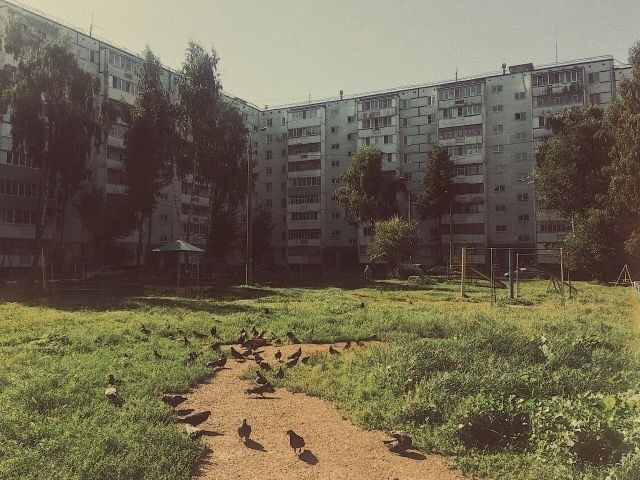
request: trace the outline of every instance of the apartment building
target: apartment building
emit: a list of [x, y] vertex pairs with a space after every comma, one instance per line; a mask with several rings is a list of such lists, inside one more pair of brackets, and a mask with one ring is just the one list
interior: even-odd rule
[[[537, 143], [551, 135], [544, 127], [544, 117], [569, 107], [590, 104], [605, 105], [615, 99], [616, 83], [629, 69], [615, 65], [611, 55], [547, 65], [520, 64], [502, 68], [495, 73], [353, 95], [284, 106], [259, 108], [243, 100], [226, 95], [239, 109], [251, 134], [251, 148], [255, 162], [254, 205], [270, 209], [273, 223], [271, 261], [278, 264], [338, 267], [368, 262], [366, 250], [372, 234], [371, 225], [355, 225], [346, 218], [334, 195], [353, 152], [361, 145], [376, 145], [384, 153], [383, 172], [405, 179], [409, 191], [397, 197], [402, 214], [418, 220], [415, 205], [430, 150], [436, 142], [447, 147], [456, 167], [455, 198], [449, 215], [420, 221], [421, 242], [412, 261], [425, 264], [435, 263], [440, 242], [458, 252], [461, 246], [470, 247], [471, 261], [486, 262], [486, 247], [510, 247], [533, 250], [557, 247], [570, 226], [565, 218], [536, 207], [532, 175]], [[41, 173], [12, 154], [9, 119], [4, 117], [0, 131], [0, 244], [12, 267], [31, 264], [35, 199]], [[30, 25], [45, 35], [70, 37], [82, 68], [101, 79], [101, 95], [116, 107], [133, 103], [136, 93], [135, 75], [136, 55], [38, 14], [0, 0], [0, 19], [5, 19], [9, 10], [23, 15]], [[207, 189], [188, 178], [183, 181], [176, 179], [162, 191], [162, 197], [144, 233], [154, 246], [182, 238], [204, 246], [208, 214]], [[88, 162], [92, 173], [86, 185], [110, 195], [123, 194], [123, 139], [127, 126], [121, 119], [111, 128], [106, 145], [97, 148]], [[65, 217], [64, 237], [69, 259], [88, 257], [91, 243], [71, 205]], [[166, 87], [174, 92], [180, 76], [168, 67], [163, 74]], [[120, 242], [134, 252], [138, 231]], [[14, 61], [4, 52], [0, 52], [0, 66]], [[57, 220], [51, 216], [47, 234], [50, 239]], [[438, 236], [438, 222], [442, 222], [443, 239]], [[540, 256], [539, 261], [554, 261], [552, 256]], [[239, 213], [239, 220], [243, 226], [247, 214]], [[189, 204], [194, 206], [188, 223]]]

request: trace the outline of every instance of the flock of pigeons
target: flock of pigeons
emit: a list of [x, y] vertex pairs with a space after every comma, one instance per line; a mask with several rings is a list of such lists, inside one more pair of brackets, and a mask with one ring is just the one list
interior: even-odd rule
[[[232, 358], [240, 364], [252, 359], [259, 368], [256, 372], [255, 385], [245, 390], [245, 394], [263, 396], [267, 393], [275, 393], [275, 388], [261, 371], [273, 371], [272, 366], [260, 355], [265, 352], [259, 348], [272, 345], [280, 346], [283, 342], [273, 334], [270, 339], [265, 339], [266, 331], [258, 332], [254, 326], [250, 335], [243, 328], [237, 340], [239, 350], [231, 346], [229, 352]], [[199, 436], [202, 432], [198, 427], [212, 415], [210, 411], [191, 412], [193, 411], [176, 411], [176, 421], [185, 424], [186, 431], [191, 436]], [[284, 378], [285, 374], [282, 364], [288, 369], [296, 366], [299, 362], [306, 365], [311, 355], [302, 356], [302, 346], [295, 351], [284, 360], [281, 350], [277, 350], [274, 356], [280, 366], [274, 376], [279, 379]], [[391, 432], [391, 439], [384, 441], [384, 445], [392, 452], [402, 454], [412, 447], [412, 438], [400, 432]], [[110, 373], [105, 394], [108, 401], [117, 406], [122, 405], [122, 400], [118, 395], [116, 387], [120, 382]], [[289, 438], [289, 443], [295, 454], [301, 453], [306, 444], [304, 438], [292, 430], [288, 430], [286, 434]], [[188, 399], [184, 396], [176, 394], [164, 394], [161, 400], [174, 409]], [[237, 430], [238, 437], [246, 444], [250, 437], [252, 428], [244, 418]], [[213, 369], [214, 373], [225, 368], [228, 358], [222, 354], [218, 359], [207, 362], [206, 366]], [[178, 339], [188, 346], [190, 342], [185, 332], [177, 329], [175, 333], [171, 332], [169, 338]], [[286, 332], [288, 343], [295, 344], [301, 343], [293, 332]], [[194, 363], [200, 354], [192, 351], [184, 361], [190, 364]], [[140, 331], [144, 340], [148, 338], [152, 331], [142, 324]], [[220, 352], [220, 343], [214, 341], [209, 348]], [[328, 354], [339, 355], [340, 351], [329, 345]], [[208, 336], [194, 330], [193, 334], [200, 339], [204, 339]], [[215, 325], [210, 331], [211, 338], [218, 338]], [[154, 348], [153, 355], [156, 360], [162, 359], [162, 355]], [[343, 349], [351, 349], [351, 341], [347, 341]], [[364, 342], [357, 340], [357, 346], [365, 346]]]

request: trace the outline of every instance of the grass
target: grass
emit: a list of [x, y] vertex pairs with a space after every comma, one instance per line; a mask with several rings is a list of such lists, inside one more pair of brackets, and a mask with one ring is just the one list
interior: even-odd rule
[[[212, 339], [197, 339], [191, 332], [208, 332], [214, 324], [223, 340], [234, 340], [241, 328], [262, 327], [280, 336], [292, 329], [302, 341], [324, 342], [377, 336], [388, 345], [333, 357], [314, 357], [309, 364], [289, 371], [284, 381], [286, 387], [332, 400], [355, 423], [367, 428], [405, 429], [423, 449], [447, 453], [459, 468], [495, 479], [607, 478], [626, 480], [639, 478], [640, 466], [637, 392], [640, 386], [638, 371], [639, 300], [632, 290], [578, 283], [579, 295], [561, 308], [557, 296], [547, 293], [545, 282], [526, 282], [521, 290], [524, 300], [488, 305], [489, 289], [471, 284], [468, 299], [460, 300], [456, 286], [442, 281], [419, 287], [392, 281], [368, 285], [231, 288], [201, 300], [163, 296], [50, 300], [34, 298], [8, 299], [0, 305], [0, 471], [0, 478], [19, 479], [188, 479], [204, 448], [174, 428], [170, 410], [158, 399], [163, 391], [183, 392], [207, 377], [204, 361], [217, 356], [208, 347]], [[109, 372], [122, 381], [118, 388], [125, 404], [117, 409], [103, 399]], [[170, 338], [180, 328], [189, 335], [190, 345]], [[184, 361], [191, 351], [203, 353], [193, 365]], [[146, 342], [140, 332], [142, 323], [153, 332]], [[160, 361], [153, 357], [154, 348], [164, 356]]]

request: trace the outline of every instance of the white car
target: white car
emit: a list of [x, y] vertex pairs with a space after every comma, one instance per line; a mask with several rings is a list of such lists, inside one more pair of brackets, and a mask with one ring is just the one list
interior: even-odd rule
[[121, 277], [125, 275], [124, 270], [118, 267], [111, 265], [102, 265], [95, 270], [86, 274], [87, 279], [89, 280], [108, 279]]

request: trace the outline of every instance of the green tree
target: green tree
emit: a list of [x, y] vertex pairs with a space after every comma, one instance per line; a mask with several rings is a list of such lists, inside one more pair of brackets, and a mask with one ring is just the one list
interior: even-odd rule
[[[180, 131], [183, 139], [184, 151], [179, 167], [180, 176], [192, 175], [195, 182], [208, 188], [209, 202], [209, 226], [208, 243], [213, 239], [216, 223], [223, 219], [226, 211], [234, 210], [246, 193], [246, 165], [245, 160], [247, 131], [240, 113], [236, 107], [222, 97], [218, 71], [219, 58], [214, 50], [207, 52], [198, 44], [190, 42], [182, 69], [182, 77], [179, 85], [180, 101]], [[222, 246], [219, 242], [215, 247], [208, 244], [207, 251]]]
[[410, 222], [397, 216], [395, 216], [387, 220], [379, 220], [375, 222], [373, 237], [368, 247], [368, 253], [373, 261], [382, 261], [388, 264], [391, 270], [395, 273], [400, 264], [409, 259], [415, 246], [419, 240], [419, 234], [416, 222], [412, 221]]
[[174, 169], [174, 158], [176, 147], [175, 109], [171, 102], [168, 89], [164, 87], [162, 79], [163, 71], [159, 58], [147, 46], [137, 67], [138, 92], [131, 113], [131, 125], [126, 137], [126, 154], [124, 158], [126, 177], [126, 192], [130, 207], [135, 213], [137, 218], [138, 242], [136, 257], [136, 266], [140, 265], [143, 242], [143, 229], [145, 220], [150, 218], [158, 201], [160, 190], [172, 180]]
[[235, 209], [215, 209], [210, 216], [210, 221], [206, 253], [208, 257], [220, 260], [228, 256], [231, 251], [238, 234], [238, 227]]
[[383, 172], [382, 167], [383, 154], [377, 147], [361, 146], [353, 153], [350, 165], [341, 176], [340, 179], [345, 185], [336, 189], [336, 196], [338, 201], [343, 207], [348, 218], [353, 221], [359, 223], [374, 222], [381, 219], [387, 219], [398, 213], [396, 194], [404, 189], [404, 183], [401, 179], [395, 178], [395, 172]]
[[[422, 182], [422, 189], [418, 198], [417, 205], [417, 209], [423, 219], [436, 217], [438, 224], [439, 250], [439, 256], [442, 260], [443, 253], [442, 243], [442, 224], [441, 217], [446, 214], [451, 212], [455, 193], [454, 190], [453, 178], [456, 174], [456, 166], [450, 158], [447, 148], [436, 144], [428, 155], [428, 159], [425, 170]], [[452, 225], [450, 225], [450, 233], [452, 230]]]
[[92, 76], [81, 69], [66, 39], [54, 40], [38, 37], [20, 19], [10, 18], [5, 26], [4, 35], [5, 49], [13, 55], [18, 65], [8, 73], [6, 69], [2, 76], [2, 107], [10, 107], [14, 154], [28, 157], [42, 172], [38, 193], [38, 219], [35, 230], [34, 249], [34, 268], [37, 263], [40, 250], [44, 247], [43, 236], [51, 206], [58, 212], [58, 228], [53, 228], [54, 243], [63, 236], [64, 214], [68, 202], [78, 189], [86, 171], [86, 160], [100, 140], [100, 112], [96, 100], [100, 83]]
[[116, 250], [116, 240], [126, 237], [137, 226], [137, 216], [135, 211], [131, 209], [127, 197], [122, 195], [107, 194], [103, 191], [89, 191], [81, 193], [76, 204], [76, 208], [80, 217], [83, 228], [92, 235], [97, 263], [119, 263], [113, 261], [113, 255]]
[[611, 153], [610, 177], [606, 205], [607, 211], [612, 215], [620, 219], [625, 238], [625, 249], [632, 258], [640, 258], [640, 74], [640, 41], [629, 50], [629, 62], [631, 66], [631, 75], [620, 82], [618, 89], [618, 98], [609, 108], [606, 116], [610, 127], [615, 145]]
[[539, 206], [546, 209], [556, 211], [570, 218], [598, 205], [607, 191], [609, 180], [607, 168], [610, 163], [610, 154], [612, 146], [612, 139], [604, 119], [603, 111], [597, 107], [590, 106], [582, 108], [571, 108], [546, 119], [545, 124], [554, 136], [540, 144], [536, 153], [536, 166], [534, 170], [535, 190]]

